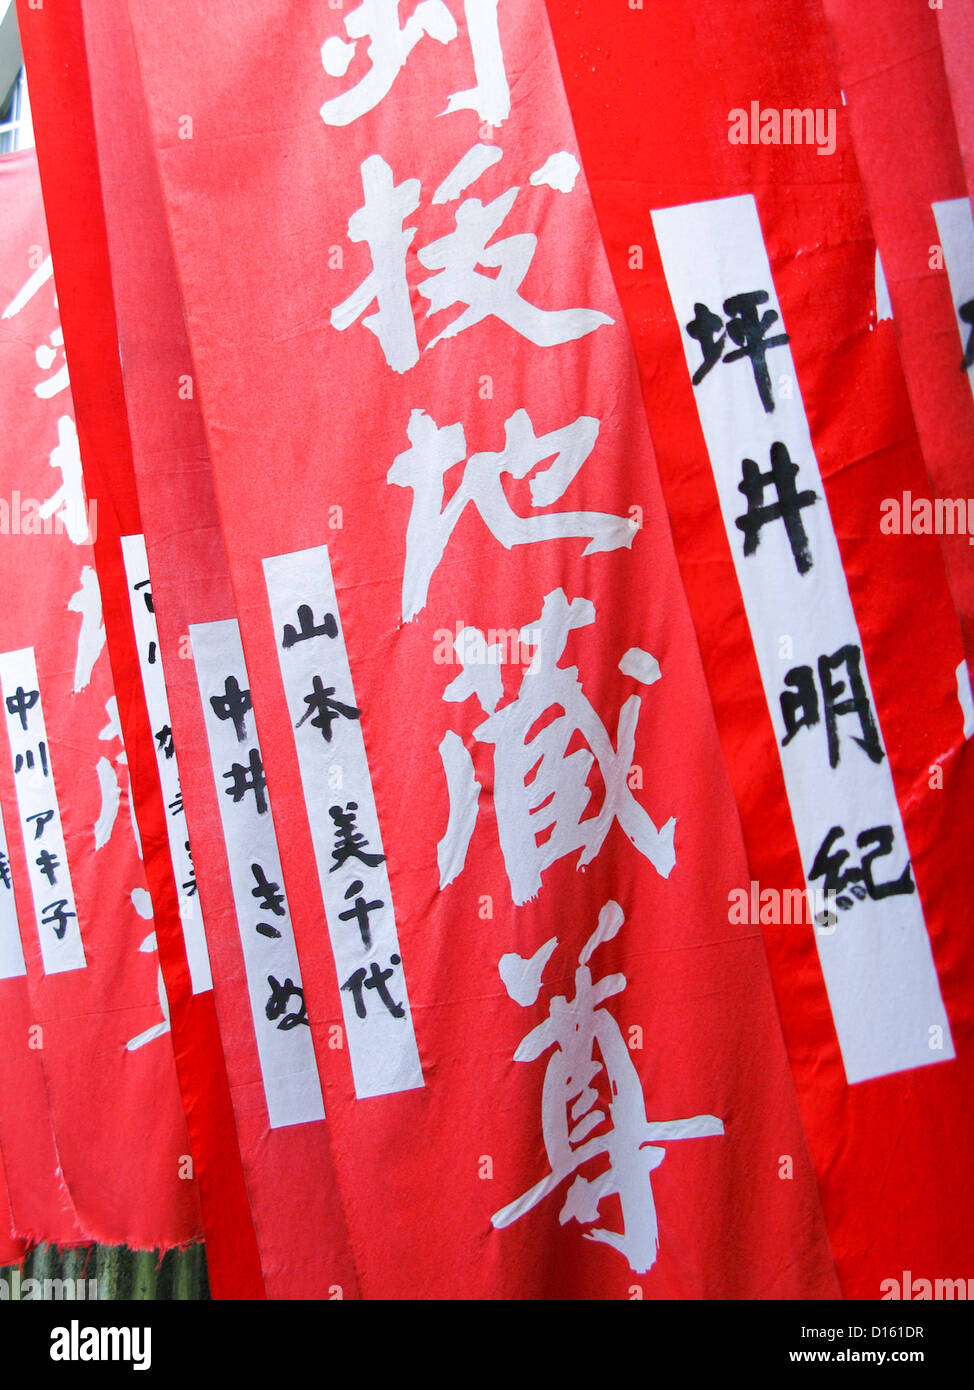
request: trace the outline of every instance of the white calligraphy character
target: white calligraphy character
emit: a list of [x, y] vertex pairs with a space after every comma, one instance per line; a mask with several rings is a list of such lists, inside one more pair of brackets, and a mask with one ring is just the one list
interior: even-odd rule
[[333, 327], [344, 332], [374, 303], [377, 311], [363, 320], [363, 326], [377, 337], [389, 366], [401, 374], [417, 363], [419, 352], [406, 272], [406, 253], [416, 234], [416, 228], [404, 229], [404, 221], [420, 206], [420, 180], [412, 179], [395, 186], [391, 168], [378, 154], [363, 161], [361, 172], [365, 202], [349, 219], [348, 231], [351, 241], [368, 243], [373, 268], [361, 285], [341, 304], [332, 310], [330, 320]]
[[[558, 1218], [589, 1226], [599, 1218], [599, 1205], [607, 1196], [618, 1195], [622, 1214], [622, 1232], [595, 1225], [584, 1236], [618, 1249], [635, 1273], [646, 1273], [655, 1263], [659, 1242], [658, 1220], [650, 1176], [666, 1157], [662, 1142], [724, 1134], [722, 1121], [706, 1113], [683, 1120], [648, 1122], [639, 1076], [616, 1019], [602, 1005], [627, 987], [625, 975], [611, 974], [594, 983], [588, 961], [598, 946], [616, 936], [625, 918], [620, 906], [611, 900], [602, 908], [597, 928], [579, 955], [574, 998], [552, 996], [547, 1018], [524, 1037], [513, 1058], [528, 1063], [554, 1047], [544, 1079], [542, 1097], [542, 1132], [551, 1170], [539, 1183], [493, 1215], [491, 1224], [502, 1229], [525, 1215], [574, 1173]], [[544, 966], [558, 944], [554, 937], [529, 962], [513, 954], [501, 958], [500, 972], [511, 998], [526, 1007], [537, 1001]], [[580, 1175], [579, 1168], [598, 1157], [608, 1157], [608, 1165], [591, 1178]], [[604, 1073], [603, 1096], [598, 1089], [600, 1073]]]
[[407, 430], [411, 448], [396, 457], [387, 475], [389, 483], [413, 490], [413, 504], [407, 529], [402, 614], [407, 622], [426, 606], [429, 583], [462, 512], [471, 502], [495, 539], [509, 551], [515, 545], [577, 536], [588, 541], [583, 556], [630, 546], [636, 533], [628, 518], [594, 512], [565, 512], [524, 517], [512, 509], [503, 488], [504, 475], [523, 480], [546, 458], [553, 461], [532, 476], [529, 486], [534, 506], [548, 506], [562, 497], [592, 452], [600, 429], [597, 418], [582, 415], [565, 427], [538, 437], [525, 409], [516, 411], [505, 423], [505, 446], [501, 452], [473, 454], [466, 463], [461, 480], [444, 506], [445, 475], [466, 457], [465, 429], [459, 424], [441, 428], [424, 411], [413, 410]]
[[[49, 399], [69, 386], [68, 366], [64, 354], [63, 330], [57, 323], [49, 336], [50, 344], [40, 344], [35, 351], [35, 361], [42, 371], [51, 371], [59, 357], [63, 358], [55, 372], [34, 386], [35, 394], [42, 399]], [[34, 272], [3, 312], [2, 318], [11, 318], [21, 311], [47, 283], [53, 279], [53, 263], [50, 254]], [[57, 298], [55, 293], [53, 306], [57, 309]]]
[[[528, 302], [518, 292], [537, 250], [538, 238], [533, 232], [516, 235], [489, 244], [509, 214], [520, 190], [516, 185], [485, 206], [479, 198], [466, 198], [456, 212], [456, 230], [419, 250], [418, 259], [425, 268], [439, 272], [418, 284], [419, 293], [431, 302], [427, 317], [456, 304], [466, 304], [466, 310], [451, 321], [428, 345], [428, 349], [493, 315], [536, 346], [548, 347], [576, 340], [613, 321], [608, 315], [589, 309], [544, 310]], [[477, 266], [498, 270], [496, 275], [483, 274]]]
[[[514, 903], [521, 906], [539, 892], [543, 870], [565, 856], [579, 850], [578, 868], [595, 859], [616, 819], [632, 844], [667, 878], [675, 862], [673, 817], [659, 830], [628, 788], [627, 776], [633, 761], [640, 696], [629, 696], [618, 715], [616, 748], [582, 689], [577, 668], [559, 667], [570, 631], [595, 622], [595, 606], [587, 599], [568, 600], [560, 588], [545, 597], [540, 622], [522, 630], [520, 642], [536, 645], [534, 657], [521, 682], [517, 698], [502, 706], [502, 675], [478, 629], [464, 629], [453, 646], [464, 669], [446, 688], [443, 699], [460, 702], [475, 694], [489, 717], [473, 731], [480, 742], [494, 745], [494, 799], [499, 839]], [[461, 743], [452, 745], [450, 761], [444, 760], [450, 799], [468, 797], [473, 773], [469, 755]], [[620, 668], [648, 684], [659, 676], [659, 667], [648, 654], [634, 648], [622, 660]], [[605, 788], [600, 811], [585, 817], [590, 798], [588, 776], [596, 762]], [[456, 874], [462, 866], [452, 847], [440, 845], [440, 858]], [[567, 751], [577, 733], [581, 733], [588, 748]], [[555, 710], [555, 717], [545, 724], [543, 717]]]
[[[345, 127], [372, 110], [386, 97], [415, 47], [426, 35], [445, 45], [458, 37], [457, 23], [443, 0], [422, 0], [404, 25], [400, 24], [398, 0], [365, 0], [343, 20], [349, 42], [332, 35], [321, 47], [321, 63], [330, 77], [344, 78], [356, 54], [359, 39], [368, 39], [369, 70], [358, 83], [323, 104], [319, 113], [326, 124]], [[482, 121], [496, 126], [502, 123], [510, 113], [510, 95], [505, 70], [497, 17], [498, 0], [465, 0], [464, 11], [474, 63], [476, 87], [450, 96], [445, 113], [468, 109], [476, 111]]]
[[[138, 855], [142, 860], [143, 852], [131, 796], [130, 784], [124, 772], [120, 771], [117, 777], [109, 757], [103, 756], [98, 759], [96, 769], [101, 791], [101, 809], [94, 827], [96, 850], [107, 843], [113, 833], [123, 793], [127, 791], [130, 823]], [[117, 698], [113, 696], [106, 703], [106, 713], [109, 717], [109, 723], [99, 732], [99, 740], [109, 742], [117, 740], [122, 747], [114, 756], [114, 762], [124, 768], [127, 764], [127, 756], [124, 746], [123, 733], [118, 714]]]
[[[455, 230], [417, 250], [420, 264], [436, 273], [417, 283], [416, 291], [430, 303], [426, 318], [457, 305], [465, 306], [425, 347], [425, 351], [492, 316], [538, 347], [550, 347], [576, 340], [614, 322], [607, 314], [581, 307], [547, 310], [530, 303], [519, 292], [537, 251], [538, 237], [532, 233], [517, 234], [490, 243], [511, 210], [520, 190], [515, 185], [485, 206], [479, 198], [464, 198], [455, 212]], [[389, 366], [401, 374], [416, 364], [420, 354], [407, 274], [407, 254], [418, 228], [405, 228], [405, 220], [419, 208], [421, 185], [415, 178], [396, 185], [391, 167], [377, 154], [364, 159], [360, 168], [365, 202], [349, 217], [349, 239], [368, 244], [373, 268], [354, 292], [332, 310], [330, 322], [339, 332], [348, 329], [374, 302], [377, 310], [362, 322], [378, 338]], [[497, 160], [484, 154], [490, 147], [474, 145], [434, 193], [433, 204], [456, 201], [463, 189], [482, 175]]]
[[[128, 1041], [126, 1047], [128, 1051], [134, 1051], [171, 1031], [170, 1008], [162, 969], [160, 964], [157, 975], [157, 986], [160, 1009], [163, 1017], [161, 1022], [151, 1026]], [[131, 893], [133, 904], [140, 916], [147, 920], [152, 918], [153, 914], [150, 897], [146, 889], [138, 888]], [[158, 952], [157, 934], [153, 931], [144, 939], [139, 948], [140, 953]]]
[[103, 622], [101, 594], [94, 568], [86, 564], [82, 569], [79, 588], [68, 601], [68, 610], [81, 615], [73, 689], [75, 694], [87, 688], [96, 662], [106, 643], [106, 634]]

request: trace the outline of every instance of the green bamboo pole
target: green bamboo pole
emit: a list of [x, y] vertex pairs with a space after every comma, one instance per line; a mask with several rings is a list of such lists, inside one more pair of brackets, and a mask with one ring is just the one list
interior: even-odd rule
[[38, 1280], [38, 1286], [29, 1286], [28, 1297], [64, 1298], [67, 1287], [76, 1292], [84, 1280], [84, 1300], [90, 1300], [93, 1293], [92, 1281], [97, 1285], [95, 1296], [100, 1301], [129, 1300], [149, 1301], [170, 1300], [196, 1301], [210, 1299], [204, 1244], [198, 1243], [181, 1250], [169, 1250], [161, 1259], [157, 1251], [134, 1251], [125, 1247], [85, 1246], [63, 1251], [48, 1245], [38, 1245], [28, 1254], [17, 1279], [13, 1267], [0, 1268], [0, 1278], [5, 1279], [10, 1298], [23, 1300], [26, 1280]]

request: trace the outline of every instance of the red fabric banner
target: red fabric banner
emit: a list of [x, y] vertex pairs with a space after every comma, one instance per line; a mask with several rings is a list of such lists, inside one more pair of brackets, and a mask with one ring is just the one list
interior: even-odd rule
[[968, 196], [974, 196], [974, 104], [970, 98], [974, 87], [974, 3], [970, 0], [950, 0], [946, 6], [940, 1], [930, 5], [936, 14], [955, 123], [966, 175]]
[[[952, 504], [940, 519], [927, 498], [890, 497], [884, 520], [892, 534], [939, 534], [962, 627], [969, 667], [974, 665], [974, 385], [974, 374], [962, 368], [968, 327], [960, 338], [950, 272], [944, 256], [952, 250], [951, 226], [968, 222], [974, 271], [974, 233], [939, 41], [936, 16], [925, 0], [909, 0], [892, 12], [879, 0], [863, 0], [851, 7], [838, 0], [825, 0], [835, 41], [855, 151], [862, 177], [886, 283], [914, 417], [935, 496], [963, 504], [962, 516]], [[912, 538], [899, 543], [907, 566]], [[876, 332], [889, 332], [889, 322], [877, 322]], [[946, 222], [946, 238], [937, 222]]]
[[[31, 1012], [26, 975], [17, 975], [0, 980], [0, 1154], [3, 1159], [12, 1230], [29, 1246], [49, 1242], [65, 1248], [86, 1242], [86, 1234], [81, 1228], [60, 1168], [42, 1061], [43, 1030], [38, 1031]], [[31, 912], [30, 901], [20, 896], [27, 921]]]
[[[69, 1246], [84, 1240], [61, 1170], [51, 1120], [42, 1059], [43, 1028], [38, 1029], [32, 1016], [21, 939], [20, 920], [30, 921], [33, 912], [28, 888], [23, 882], [16, 892], [10, 869], [8, 840], [18, 821], [9, 802], [4, 813], [0, 807], [0, 958], [0, 1150], [3, 1158], [9, 1227], [30, 1245], [46, 1240]], [[9, 289], [42, 264], [46, 241], [38, 215], [40, 204], [36, 160], [32, 151], [0, 158], [0, 204], [3, 214], [6, 285]], [[15, 388], [16, 374], [5, 377], [3, 404], [7, 450], [4, 460], [3, 538], [6, 545], [16, 510], [18, 529], [23, 518], [18, 480], [30, 438], [23, 399]], [[14, 354], [17, 337], [15, 315], [2, 325], [7, 361]], [[31, 524], [44, 523], [34, 513]], [[13, 488], [19, 493], [14, 509]]]
[[242, 638], [261, 754], [213, 765], [227, 802], [286, 827], [279, 856], [300, 959], [303, 1000], [283, 983], [268, 1015], [311, 1022], [341, 1196], [364, 1297], [831, 1297], [837, 1289], [757, 928], [728, 920], [728, 892], [750, 880], [642, 411], [634, 365], [582, 174], [543, 5], [430, 3], [400, 24], [364, 5], [346, 15], [286, 3], [134, 4], [130, 6]]
[[[9, 857], [5, 867], [18, 912], [4, 923], [4, 975], [15, 986], [25, 974], [30, 1011], [28, 1024], [22, 995], [8, 999], [5, 1026], [19, 1032], [4, 1063], [5, 1093], [22, 1113], [23, 1141], [37, 1138], [36, 1173], [27, 1178], [4, 1135], [16, 1220], [30, 1239], [91, 1239], [141, 1248], [170, 1247], [198, 1234], [197, 1188], [177, 1175], [187, 1145], [152, 934], [152, 913], [129, 802], [128, 768], [108, 661], [93, 546], [100, 518], [85, 493], [56, 293], [35, 161], [18, 155], [4, 179], [5, 206], [0, 233], [0, 335], [4, 357], [3, 543], [0, 549], [4, 606], [0, 619], [0, 796]], [[56, 1144], [56, 1168], [38, 1094], [37, 1060], [42, 1068]], [[34, 1207], [20, 1211], [20, 1181], [34, 1184]]]
[[[24, 4], [19, 13], [22, 40], [35, 104], [34, 122], [52, 242], [63, 269], [62, 313], [75, 390], [79, 399], [79, 435], [88, 494], [101, 504], [102, 525], [94, 548], [104, 600], [107, 643], [118, 688], [123, 691], [121, 720], [133, 772], [133, 786], [172, 1033], [154, 1047], [174, 1048], [190, 1140], [173, 1168], [183, 1189], [202, 1194], [212, 1296], [262, 1297], [263, 1290], [213, 1000], [188, 840], [169, 836], [170, 820], [182, 804], [177, 780], [169, 805], [163, 803], [154, 729], [149, 719], [139, 661], [144, 658], [152, 672], [159, 670], [158, 640], [138, 646], [134, 624], [138, 618], [151, 622], [151, 589], [143, 583], [130, 600], [121, 537], [142, 534], [123, 391], [80, 4], [40, 12]], [[172, 854], [175, 847], [189, 857], [177, 887]], [[72, 113], [70, 122], [59, 118], [64, 101]], [[182, 1241], [198, 1233], [198, 1226], [177, 1238]]]
[[[875, 250], [822, 10], [811, 2], [599, 10], [548, 0], [564, 78], [609, 258], [637, 350], [645, 399], [676, 542], [743, 825], [775, 988], [843, 1289], [851, 1297], [886, 1297], [905, 1268], [929, 1277], [970, 1267], [970, 1232], [971, 948], [969, 877], [972, 763], [956, 676], [964, 654], [936, 537], [916, 537], [908, 557], [880, 528], [882, 500], [905, 491], [925, 495], [925, 476], [892, 333], [875, 323]], [[781, 891], [814, 885], [833, 896], [813, 925], [791, 926], [773, 907]]]
[[[323, 1109], [313, 1051], [308, 1050], [313, 1075], [302, 1088], [317, 1095], [317, 1106], [288, 1108], [287, 1099], [303, 1084], [295, 1079], [298, 1033], [283, 1029], [285, 1086], [273, 1070], [278, 1057], [261, 1055], [254, 1029], [283, 1031], [265, 1016], [267, 977], [253, 1022], [248, 987], [249, 960], [241, 948], [261, 914], [251, 899], [254, 879], [249, 867], [239, 926], [227, 860], [234, 848], [225, 842], [190, 637], [198, 624], [230, 625], [237, 615], [210, 476], [205, 439], [135, 55], [124, 0], [85, 6], [87, 44], [133, 455], [173, 735], [214, 982], [214, 990], [264, 1281], [268, 1297], [357, 1297], [357, 1282], [337, 1193], [326, 1125], [309, 1117]], [[239, 1267], [214, 1271], [221, 1285], [241, 1296]], [[279, 949], [270, 952], [268, 969], [285, 976]], [[282, 919], [272, 912], [277, 924], [263, 929], [281, 933]], [[211, 1278], [216, 1253], [209, 1240]], [[315, 1176], [296, 1185], [295, 1175]]]
[[0, 1153], [0, 1265], [10, 1265], [21, 1262], [25, 1253], [23, 1243], [12, 1234], [12, 1218], [2, 1158]]

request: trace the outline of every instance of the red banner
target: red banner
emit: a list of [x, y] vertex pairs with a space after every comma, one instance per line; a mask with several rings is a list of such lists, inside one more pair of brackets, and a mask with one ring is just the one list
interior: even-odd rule
[[289, 0], [70, 0], [19, 5], [46, 215], [31, 154], [0, 160], [0, 346], [4, 347], [0, 657], [0, 1261], [45, 1240], [168, 1248], [204, 1234], [216, 1298], [388, 1299], [897, 1298], [956, 1283], [971, 1261], [972, 919], [968, 849], [974, 829], [974, 696], [963, 642], [974, 643], [974, 246], [965, 89], [974, 7], [910, 1], [894, 22], [875, 1], [771, 0], [755, 8], [578, 7], [563, 0], [380, 0], [306, 7]]
[[[196, 389], [125, 4], [103, 2], [86, 8], [86, 31], [118, 322], [140, 509], [172, 734], [185, 810], [246, 1180], [268, 1297], [355, 1297], [359, 1291], [335, 1184], [317, 1068], [309, 1030], [267, 1016], [272, 979], [301, 984], [293, 943], [287, 942], [285, 902], [270, 894], [262, 906], [254, 900], [255, 865], [269, 884], [281, 876], [270, 867], [278, 852], [273, 828], [265, 835], [259, 822], [246, 830], [246, 844], [238, 845], [233, 818], [224, 833], [221, 812], [225, 786], [214, 778], [208, 730], [229, 729], [231, 748], [239, 746], [232, 722], [215, 720], [212, 707], [227, 707], [226, 680], [234, 683], [242, 704], [249, 686], [245, 668], [233, 663], [201, 700], [204, 654], [232, 664], [236, 611], [213, 492]], [[209, 1240], [210, 1275], [226, 1290], [241, 1294], [240, 1269], [216, 1264], [220, 1249]], [[317, 1174], [296, 1196], [295, 1174]], [[235, 872], [241, 854], [245, 861], [241, 884]], [[253, 733], [244, 710], [239, 729]]]
[[[34, 125], [45, 188], [50, 235], [65, 275], [61, 306], [79, 411], [79, 434], [88, 494], [101, 504], [102, 523], [94, 548], [104, 602], [107, 644], [118, 688], [122, 690], [121, 722], [133, 772], [133, 789], [143, 848], [167, 1003], [167, 1046], [173, 1046], [191, 1141], [177, 1164], [180, 1182], [193, 1187], [199, 1178], [211, 1267], [210, 1286], [214, 1296], [262, 1297], [263, 1291], [212, 996], [208, 959], [178, 777], [163, 800], [162, 770], [170, 765], [171, 732], [162, 718], [151, 723], [146, 702], [159, 691], [159, 680], [145, 680], [161, 670], [158, 632], [144, 639], [144, 625], [153, 623], [152, 596], [147, 575], [131, 593], [121, 537], [142, 534], [122, 380], [80, 4], [39, 12], [26, 5], [20, 13], [21, 33], [36, 106]], [[68, 124], [57, 117], [61, 101], [68, 100], [73, 119]]]
[[[972, 765], [956, 675], [963, 653], [936, 537], [916, 537], [908, 558], [880, 528], [882, 500], [905, 491], [925, 495], [925, 477], [892, 334], [875, 326], [875, 252], [823, 13], [815, 3], [587, 11], [549, 0], [562, 68], [605, 242], [639, 356], [644, 392], [680, 560], [746, 835], [755, 893], [740, 909], [764, 927], [784, 1030], [845, 1294], [881, 1298], [902, 1271], [960, 1271], [971, 1262], [966, 1101], [971, 1089], [969, 896], [965, 890]], [[826, 895], [814, 922], [796, 926], [777, 909], [781, 893], [798, 888]], [[628, 99], [605, 103], [607, 83]]]
[[[52, 1125], [42, 1059], [43, 1029], [33, 1019], [24, 964], [21, 951], [4, 967], [18, 972], [0, 980], [0, 1152], [4, 1166], [12, 1230], [28, 1245], [50, 1242], [66, 1248], [86, 1241], [61, 1170]], [[20, 902], [29, 922], [31, 907], [21, 892]], [[13, 901], [12, 885], [9, 903]]]
[[943, 0], [928, 0], [931, 10], [935, 11], [950, 91], [953, 113], [966, 175], [968, 196], [974, 196], [974, 107], [971, 100], [971, 93], [974, 88], [974, 3], [970, 0], [950, 0], [945, 8]]
[[9, 1265], [22, 1260], [24, 1252], [23, 1243], [12, 1233], [12, 1218], [2, 1158], [0, 1154], [0, 1265]]
[[[5, 604], [0, 619], [0, 798], [9, 854], [5, 870], [18, 912], [4, 923], [4, 978], [15, 986], [25, 974], [31, 1015], [28, 1025], [21, 996], [11, 1000], [5, 1023], [20, 1033], [5, 1060], [4, 1079], [25, 1123], [37, 1125], [36, 1194], [48, 1193], [49, 1208], [20, 1216], [16, 1194], [21, 1179], [5, 1137], [16, 1219], [30, 1238], [91, 1239], [141, 1248], [170, 1247], [199, 1233], [196, 1186], [178, 1175], [188, 1144], [175, 1078], [149, 900], [129, 798], [129, 771], [108, 660], [93, 546], [99, 523], [97, 506], [86, 497], [56, 293], [35, 163], [27, 154], [10, 165], [0, 246], [0, 331], [4, 348], [3, 542], [0, 557]], [[37, 1073], [39, 1059], [56, 1140], [56, 1167], [43, 1123]]]
[[364, 1297], [831, 1297], [837, 1290], [757, 932], [728, 918], [728, 893], [750, 879], [676, 564], [631, 355], [579, 163], [543, 6], [432, 3], [402, 23], [285, 4], [130, 5], [260, 742], [212, 765], [228, 804], [287, 827], [279, 858], [301, 966], [303, 997], [281, 979], [268, 1016], [310, 1021], [347, 1225]]
[[[883, 529], [890, 535], [939, 534], [955, 601], [960, 615], [969, 667], [974, 656], [974, 372], [974, 351], [966, 352], [967, 340], [974, 330], [963, 314], [974, 316], [974, 229], [938, 38], [937, 19], [925, 0], [909, 0], [892, 12], [879, 0], [866, 0], [851, 7], [838, 0], [827, 0], [826, 7], [835, 39], [853, 141], [877, 239], [877, 332], [889, 332], [892, 317], [926, 466], [938, 503], [909, 493], [884, 499]], [[898, 543], [904, 563], [909, 566], [911, 538]]]

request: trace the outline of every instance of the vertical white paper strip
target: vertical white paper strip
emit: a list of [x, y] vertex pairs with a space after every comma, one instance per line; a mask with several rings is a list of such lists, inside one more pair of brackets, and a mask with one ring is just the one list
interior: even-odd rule
[[[971, 323], [961, 319], [959, 311], [962, 305], [974, 303], [974, 221], [969, 197], [932, 203], [932, 208], [937, 226], [960, 335], [961, 349], [959, 362], [964, 355], [973, 329]], [[974, 394], [974, 362], [965, 372]]]
[[[424, 1086], [409, 1004], [390, 887], [360, 721], [327, 549], [323, 546], [263, 560], [281, 672], [291, 718], [322, 895], [339, 984], [356, 1095], [361, 1099]], [[329, 790], [330, 775], [339, 768], [341, 790]]]
[[[857, 836], [884, 826], [892, 834], [892, 850], [871, 865], [871, 875], [883, 887], [909, 867], [909, 853], [887, 758], [874, 762], [855, 741], [864, 731], [845, 713], [837, 718], [839, 762], [831, 767], [819, 659], [861, 642], [788, 343], [767, 351], [774, 409], [764, 408], [749, 358], [716, 362], [693, 389], [779, 750], [793, 823], [807, 881], [825, 839], [838, 827], [835, 851], [849, 851], [843, 868], [858, 865], [876, 845], [857, 847]], [[918, 892], [874, 898], [860, 881], [833, 925], [814, 933], [848, 1081], [852, 1083], [951, 1058], [954, 1052]], [[702, 368], [702, 345], [685, 331], [702, 306], [725, 322], [734, 312], [724, 301], [756, 290], [768, 294], [757, 313], [777, 313], [767, 336], [786, 334], [753, 196], [742, 196], [665, 209], [652, 214], [674, 312], [679, 323], [691, 377]], [[794, 489], [814, 492], [817, 500], [800, 511], [812, 565], [803, 573], [781, 518], [762, 525], [754, 554], [744, 555], [745, 536], [737, 523], [749, 510], [740, 488], [745, 457], [769, 473], [772, 446], [783, 443], [798, 469]], [[810, 667], [819, 701], [819, 721], [789, 735], [780, 702], [787, 672]], [[859, 669], [877, 730], [878, 722], [863, 659]], [[850, 674], [844, 665], [834, 673], [850, 696]], [[932, 1029], [942, 1029], [943, 1048], [931, 1049]], [[774, 504], [779, 497], [769, 483], [762, 501]], [[728, 332], [723, 352], [735, 350]]]
[[143, 535], [122, 536], [121, 542], [144, 692], [151, 728], [164, 805], [167, 833], [180, 906], [180, 916], [193, 994], [212, 989], [212, 978], [200, 906], [195, 891], [195, 879], [186, 820], [183, 810], [177, 758], [174, 745], [163, 738], [164, 730], [171, 730], [170, 714], [152, 600], [147, 554]]
[[249, 680], [236, 620], [191, 625], [190, 632], [243, 955], [259, 1062], [271, 1129], [323, 1119], [325, 1111], [312, 1039], [305, 1012], [301, 976], [286, 897], [271, 806], [263, 775], [263, 762], [249, 696]]
[[0, 655], [0, 681], [4, 702], [21, 828], [45, 974], [49, 975], [87, 967], [62, 828], [33, 649], [28, 648]]
[[2, 813], [0, 809], [0, 980], [26, 976], [26, 968], [16, 909], [7, 839]]

